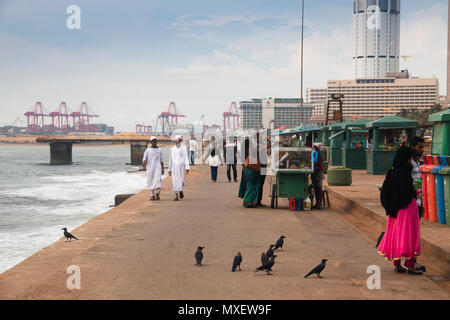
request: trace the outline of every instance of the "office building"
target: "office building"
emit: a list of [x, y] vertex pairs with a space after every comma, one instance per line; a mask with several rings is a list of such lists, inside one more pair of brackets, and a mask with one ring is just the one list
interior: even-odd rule
[[[399, 113], [403, 109], [407, 109], [414, 108], [418, 110], [429, 109], [437, 103], [439, 103], [439, 82], [437, 78], [409, 78], [409, 74], [405, 71], [400, 73], [390, 73], [388, 77], [380, 79], [333, 80], [328, 81], [328, 98], [333, 94], [344, 94], [343, 111], [344, 117], [350, 118], [355, 117], [378, 118]], [[333, 110], [338, 110], [338, 106], [334, 105], [330, 109], [330, 116]]]
[[[263, 128], [267, 129], [272, 128], [278, 128], [284, 126], [291, 128], [299, 126], [302, 122], [300, 119], [300, 99], [284, 98], [268, 98], [264, 99], [253, 99], [249, 101], [240, 101], [240, 123], [241, 129], [247, 130], [250, 129], [259, 129]], [[303, 103], [303, 123], [307, 123], [312, 116], [314, 108], [313, 104]]]
[[355, 75], [357, 79], [376, 78], [384, 78], [388, 72], [399, 72], [400, 44], [400, 0], [353, 0], [353, 58]]

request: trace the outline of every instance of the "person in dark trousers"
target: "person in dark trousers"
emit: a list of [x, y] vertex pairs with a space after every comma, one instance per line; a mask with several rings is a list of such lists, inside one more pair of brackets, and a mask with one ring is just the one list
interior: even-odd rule
[[311, 181], [315, 192], [316, 204], [313, 208], [320, 209], [322, 208], [323, 191], [322, 193], [323, 183], [323, 168], [322, 164], [323, 162], [322, 153], [319, 147], [315, 145], [312, 147], [312, 137], [313, 136], [309, 135], [306, 140], [305, 146], [309, 148], [313, 147], [312, 159], [314, 164], [314, 172], [311, 176]]
[[[422, 177], [420, 163], [420, 159], [422, 158], [424, 151], [424, 145], [425, 141], [422, 137], [414, 136], [410, 138], [409, 144], [414, 153], [414, 157], [411, 162], [412, 168], [412, 178], [417, 188], [421, 190], [421, 185]], [[422, 197], [422, 193], [417, 198], [417, 202], [419, 217], [422, 218], [425, 210], [423, 206]], [[415, 258], [415, 268], [424, 272], [426, 271], [426, 268], [417, 263]]]
[[223, 163], [219, 147], [219, 145], [216, 140], [216, 139], [213, 135], [211, 138], [211, 145], [204, 159], [209, 165], [211, 169], [211, 179], [214, 183], [217, 182], [218, 168]]
[[232, 182], [231, 175], [231, 168], [233, 171], [233, 176], [234, 182], [237, 182], [237, 143], [237, 139], [232, 137], [230, 137], [228, 142], [224, 147], [224, 156], [227, 167], [227, 174], [228, 182]]
[[259, 142], [261, 142], [261, 138], [258, 133], [259, 149], [259, 154], [258, 154], [261, 166], [260, 177], [260, 188], [257, 205], [259, 207], [266, 207], [266, 205], [262, 204], [263, 190], [266, 178], [267, 172], [267, 167], [268, 163], [267, 156], [267, 145], [262, 143]]

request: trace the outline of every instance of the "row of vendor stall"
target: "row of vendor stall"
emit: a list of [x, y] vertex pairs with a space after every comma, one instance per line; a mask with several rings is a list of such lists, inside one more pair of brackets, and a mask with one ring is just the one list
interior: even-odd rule
[[[323, 158], [327, 160], [331, 166], [337, 166], [357, 170], [366, 170], [368, 174], [377, 175], [384, 175], [391, 167], [397, 149], [402, 145], [407, 145], [409, 138], [417, 134], [418, 122], [396, 116], [390, 116], [373, 121], [362, 119], [350, 122], [336, 123], [320, 128], [313, 128], [297, 131], [300, 141], [305, 141], [308, 135], [312, 136], [314, 141], [322, 144]], [[425, 218], [437, 222], [450, 225], [450, 109], [430, 116], [429, 121], [433, 123], [432, 154], [424, 157], [424, 163], [422, 167], [424, 204], [425, 208]]]

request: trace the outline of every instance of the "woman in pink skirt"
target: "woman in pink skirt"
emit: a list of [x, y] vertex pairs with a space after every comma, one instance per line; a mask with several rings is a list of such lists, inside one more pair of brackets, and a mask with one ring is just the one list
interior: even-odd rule
[[[398, 150], [393, 162], [393, 167], [388, 173], [382, 187], [380, 199], [388, 217], [387, 225], [385, 234], [378, 247], [378, 252], [387, 259], [394, 262], [395, 272], [402, 273], [408, 272], [410, 274], [419, 275], [423, 273], [419, 270], [415, 269], [415, 260], [416, 256], [420, 255], [420, 226], [417, 203], [416, 201], [417, 193], [414, 188], [413, 182], [411, 174], [412, 168], [411, 162], [414, 156], [413, 150], [405, 146], [401, 146]], [[401, 258], [406, 260], [406, 269], [401, 266]]]

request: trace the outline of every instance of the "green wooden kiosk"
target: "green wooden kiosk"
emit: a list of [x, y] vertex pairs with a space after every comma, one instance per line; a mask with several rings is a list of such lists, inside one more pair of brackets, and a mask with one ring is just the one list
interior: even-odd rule
[[398, 148], [403, 144], [407, 144], [410, 137], [415, 135], [418, 125], [419, 124], [415, 121], [396, 116], [389, 116], [367, 123], [365, 128], [369, 129], [369, 136], [372, 140], [372, 143], [369, 143], [369, 148], [366, 155], [367, 163], [367, 173], [375, 175], [384, 175], [392, 166], [393, 159]]
[[366, 124], [370, 122], [370, 120], [364, 119], [360, 119], [350, 123], [346, 123], [341, 125], [341, 129], [345, 131], [345, 136], [344, 145], [342, 149], [342, 163], [343, 167], [355, 170], [366, 170], [367, 166], [366, 155], [366, 141], [370, 131], [366, 128]]
[[450, 156], [450, 109], [446, 110], [429, 116], [429, 121], [434, 122], [433, 129], [432, 150], [432, 154], [435, 155], [446, 156]]
[[329, 141], [330, 139], [329, 158], [330, 156], [329, 162], [331, 166], [342, 166], [342, 149], [344, 144], [345, 134], [345, 130], [340, 129], [343, 125], [351, 123], [350, 121], [346, 121], [348, 122], [336, 123], [329, 125], [330, 136]]
[[330, 142], [331, 131], [329, 130], [329, 126], [323, 126], [321, 130], [322, 136], [322, 145], [321, 149], [323, 150], [323, 154], [325, 154], [326, 155], [324, 159], [325, 161], [329, 162], [330, 146], [331, 145]]

